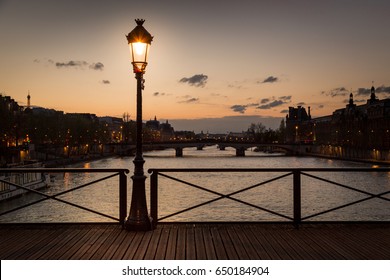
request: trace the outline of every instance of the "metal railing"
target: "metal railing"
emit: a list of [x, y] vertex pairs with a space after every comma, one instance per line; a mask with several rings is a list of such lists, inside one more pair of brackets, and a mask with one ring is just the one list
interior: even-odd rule
[[[151, 215], [153, 222], [153, 226], [156, 227], [158, 222], [212, 203], [222, 199], [228, 199], [266, 212], [284, 219], [291, 222], [296, 226], [315, 217], [373, 199], [377, 198], [390, 203], [390, 199], [383, 196], [390, 194], [390, 190], [379, 193], [373, 193], [317, 176], [309, 173], [312, 172], [344, 172], [348, 173], [353, 172], [386, 172], [390, 173], [390, 168], [273, 168], [251, 169], [237, 169], [233, 168], [223, 169], [168, 169], [166, 168], [162, 169], [155, 168], [147, 170], [151, 174], [150, 181], [150, 201]], [[312, 214], [306, 216], [302, 216], [302, 184], [301, 180], [303, 176], [328, 183], [364, 195], [365, 197], [322, 211]], [[206, 173], [204, 172], [227, 173], [231, 173], [235, 172], [244, 173], [282, 173], [284, 174], [272, 178], [232, 192], [226, 193], [222, 193], [181, 179], [168, 175], [170, 173]], [[158, 207], [159, 203], [158, 198], [158, 191], [159, 187], [158, 180], [159, 176], [169, 179], [194, 188], [217, 196], [217, 197], [159, 218]], [[293, 201], [293, 210], [290, 216], [266, 208], [232, 196], [248, 191], [281, 179], [287, 177], [292, 177]]]
[[[113, 169], [65, 168], [5, 168], [0, 170], [0, 174], [15, 174], [38, 173], [48, 174], [57, 173], [109, 173], [111, 174], [103, 177], [66, 190], [57, 193], [52, 195], [8, 181], [0, 179], [0, 182], [13, 186], [19, 189], [23, 189], [27, 192], [34, 193], [44, 198], [39, 199], [0, 213], [0, 217], [8, 214], [47, 200], [52, 200], [72, 206], [82, 210], [90, 212], [116, 221], [123, 225], [127, 214], [127, 178], [126, 174], [129, 173], [129, 169]], [[72, 202], [59, 198], [59, 196], [75, 191], [108, 179], [112, 178], [118, 176], [119, 178], [119, 186], [118, 190], [119, 202], [119, 217], [114, 217], [80, 205], [78, 205]]]
[[[361, 189], [314, 175], [309, 173], [342, 172], [348, 173], [357, 172], [386, 172], [390, 174], [390, 168], [270, 168], [252, 169], [230, 168], [221, 169], [217, 168], [210, 168], [202, 169], [198, 168], [186, 169], [162, 169], [154, 168], [147, 171], [150, 173], [150, 214], [153, 220], [153, 226], [156, 227], [159, 222], [183, 213], [187, 212], [223, 199], [227, 199], [268, 213], [283, 219], [285, 221], [291, 222], [296, 226], [313, 218], [344, 208], [376, 198], [386, 202], [390, 202], [390, 198], [384, 196], [390, 194], [390, 189], [379, 193], [374, 193]], [[39, 200], [0, 213], [0, 217], [10, 213], [50, 199], [111, 219], [123, 225], [127, 215], [127, 177], [128, 169], [96, 169], [74, 168], [8, 168], [4, 169], [0, 169], [0, 174], [9, 173], [43, 173], [47, 174], [56, 173], [112, 173], [106, 176], [60, 192], [52, 195], [25, 187], [21, 185], [10, 182], [0, 179], [0, 182], [5, 182], [11, 185], [42, 196]], [[306, 177], [331, 184], [341, 188], [349, 190], [364, 195], [364, 198], [360, 198], [344, 204], [304, 216], [302, 216], [302, 177]], [[119, 217], [115, 217], [102, 213], [60, 198], [59, 196], [80, 189], [117, 176], [119, 177], [118, 195], [119, 197]], [[234, 191], [226, 193], [210, 189], [188, 181], [168, 175], [170, 173], [213, 173], [281, 173], [280, 175]], [[159, 186], [158, 177], [160, 176], [217, 196], [216, 197], [187, 208], [159, 217], [158, 209], [159, 203], [158, 194]], [[292, 194], [292, 199], [293, 209], [290, 215], [271, 210], [265, 207], [258, 205], [233, 196], [263, 186], [284, 178], [291, 178]], [[390, 180], [390, 176], [388, 176], [387, 182]], [[201, 222], [208, 222], [203, 220]]]

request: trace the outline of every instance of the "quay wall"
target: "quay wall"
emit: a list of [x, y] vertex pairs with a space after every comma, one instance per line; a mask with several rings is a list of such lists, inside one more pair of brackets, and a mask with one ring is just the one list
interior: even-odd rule
[[367, 162], [374, 163], [390, 165], [390, 150], [372, 149], [362, 149], [351, 147], [345, 147], [329, 145], [313, 145], [310, 147], [306, 147], [305, 154], [308, 155], [326, 157], [335, 159], [346, 160]]

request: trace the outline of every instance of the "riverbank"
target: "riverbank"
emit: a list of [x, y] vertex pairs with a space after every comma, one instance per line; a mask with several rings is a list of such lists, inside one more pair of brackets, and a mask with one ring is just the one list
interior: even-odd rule
[[390, 161], [376, 160], [369, 159], [351, 158], [341, 158], [333, 156], [328, 155], [316, 154], [312, 153], [308, 153], [307, 156], [315, 157], [319, 158], [323, 158], [335, 160], [346, 161], [355, 162], [366, 163], [375, 165], [390, 166]]
[[111, 158], [115, 156], [116, 155], [110, 154], [103, 155], [99, 154], [92, 154], [90, 155], [76, 156], [65, 158], [60, 158], [52, 159], [45, 161], [42, 162], [44, 166], [44, 167], [48, 168], [65, 167], [68, 165], [85, 162], [89, 162], [107, 158]]
[[375, 165], [381, 165], [390, 166], [390, 151], [386, 150], [382, 150], [374, 149], [370, 150], [362, 149], [358, 149], [349, 147], [345, 147], [326, 145], [314, 145], [305, 151], [305, 155], [323, 158], [348, 161], [357, 162], [367, 163]]

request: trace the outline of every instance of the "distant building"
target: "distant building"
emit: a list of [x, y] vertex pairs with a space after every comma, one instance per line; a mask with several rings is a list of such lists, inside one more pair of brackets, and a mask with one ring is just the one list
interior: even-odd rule
[[28, 92], [27, 101], [27, 108], [30, 109], [31, 107], [31, 97], [29, 93]]
[[118, 143], [122, 141], [123, 141], [123, 128], [124, 124], [122, 118], [105, 116], [106, 117], [98, 117], [99, 123], [103, 125], [105, 129], [103, 132], [107, 133], [111, 143]]
[[178, 141], [191, 141], [195, 140], [196, 136], [194, 132], [195, 131], [176, 131], [174, 132], [175, 136], [175, 140]]
[[306, 114], [305, 109], [299, 106], [296, 108], [290, 107], [289, 113], [286, 117], [286, 142], [293, 143], [302, 142], [328, 145], [345, 146], [368, 149], [390, 149], [390, 98], [379, 100], [376, 95], [374, 86], [372, 87], [370, 97], [364, 105], [355, 105], [352, 93], [350, 94], [348, 104], [343, 108], [337, 109], [330, 115], [317, 118], [310, 118], [310, 111]]
[[145, 123], [145, 127], [147, 128], [149, 135], [150, 139], [148, 140], [156, 142], [161, 141], [170, 141], [175, 139], [175, 135], [174, 128], [169, 123], [167, 119], [165, 123], [160, 123], [155, 116], [154, 120], [150, 120]]
[[[298, 108], [289, 107], [289, 112], [286, 118], [286, 142], [290, 143], [299, 142], [303, 139], [307, 139], [307, 128], [302, 126], [302, 123], [305, 123], [307, 127], [308, 125], [306, 124], [311, 123], [310, 106], [307, 113], [305, 108], [301, 106], [296, 107]], [[306, 135], [303, 137], [301, 136]]]
[[246, 141], [254, 141], [254, 137], [251, 133], [245, 132], [230, 132], [225, 136], [225, 140], [228, 141], [240, 142], [241, 141], [245, 142]]

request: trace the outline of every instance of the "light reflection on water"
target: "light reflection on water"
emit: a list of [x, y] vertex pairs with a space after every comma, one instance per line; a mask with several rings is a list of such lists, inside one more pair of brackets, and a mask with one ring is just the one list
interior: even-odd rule
[[[263, 168], [334, 167], [372, 167], [368, 164], [307, 157], [287, 157], [275, 154], [266, 154], [246, 151], [246, 157], [235, 157], [235, 149], [219, 150], [213, 146], [198, 152], [195, 148], [185, 149], [182, 158], [176, 158], [174, 150], [155, 151], [145, 153], [145, 174], [149, 168]], [[170, 218], [164, 221], [265, 221], [271, 220], [286, 221], [285, 219], [228, 199], [221, 199], [210, 204]], [[48, 200], [0, 218], [0, 222], [75, 222], [114, 221], [52, 200]], [[308, 177], [302, 175], [302, 213], [303, 217], [366, 197], [365, 195]], [[168, 175], [224, 194], [228, 194], [284, 174], [267, 172], [269, 173], [170, 173]], [[232, 196], [237, 199], [292, 217], [293, 210], [292, 175]], [[118, 178], [114, 177], [82, 189], [59, 196], [59, 198], [115, 217], [119, 217]], [[159, 176], [159, 218], [218, 197], [217, 196]], [[390, 220], [390, 203], [380, 199], [371, 200], [326, 214], [311, 220]], [[317, 173], [310, 174], [377, 194], [388, 190], [390, 173], [330, 173]], [[44, 191], [50, 194], [57, 193], [105, 176], [109, 174], [73, 173], [56, 174], [55, 182]], [[128, 168], [133, 172], [133, 158], [128, 157], [122, 158], [118, 157], [74, 165], [69, 167], [100, 168]], [[33, 195], [26, 195], [21, 198], [1, 203], [0, 211], [40, 198]], [[128, 175], [128, 202], [130, 202], [132, 180]], [[149, 177], [146, 181], [147, 196], [149, 205]]]

